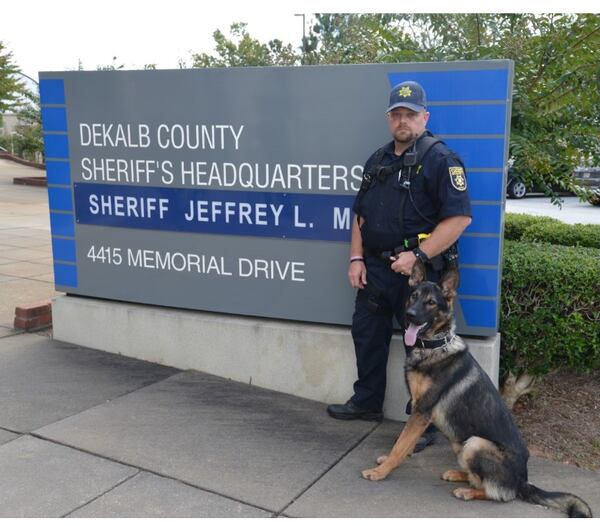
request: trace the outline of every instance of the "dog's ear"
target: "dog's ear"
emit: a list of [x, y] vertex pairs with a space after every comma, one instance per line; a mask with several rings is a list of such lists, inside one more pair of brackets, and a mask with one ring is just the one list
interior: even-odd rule
[[452, 301], [456, 295], [459, 284], [459, 276], [458, 269], [453, 266], [445, 271], [442, 276], [438, 284], [442, 290], [443, 295], [448, 301]]
[[413, 266], [411, 274], [408, 283], [411, 288], [413, 288], [423, 281], [425, 279], [426, 273], [425, 265], [420, 258], [417, 258]]

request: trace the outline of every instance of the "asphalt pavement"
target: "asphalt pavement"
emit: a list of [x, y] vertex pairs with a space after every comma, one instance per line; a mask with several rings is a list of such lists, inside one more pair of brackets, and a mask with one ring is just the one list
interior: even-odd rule
[[552, 217], [568, 224], [600, 224], [600, 207], [591, 205], [590, 203], [580, 201], [578, 197], [570, 196], [561, 196], [562, 202], [560, 206], [551, 203], [548, 197], [532, 196], [529, 195], [521, 199], [507, 199], [505, 208], [506, 212], [527, 214]]
[[[507, 503], [458, 501], [451, 492], [458, 484], [441, 481], [441, 473], [457, 466], [446, 439], [411, 457], [384, 482], [362, 480], [360, 470], [373, 466], [375, 458], [389, 450], [404, 424], [387, 420], [381, 423], [336, 421], [328, 417], [323, 404], [194, 371], [185, 371], [55, 341], [49, 330], [31, 334], [13, 330], [9, 313], [23, 301], [40, 301], [58, 294], [53, 289], [46, 189], [11, 186], [12, 176], [21, 169], [0, 160], [0, 469], [0, 517], [508, 517], [559, 517], [557, 512], [518, 501]], [[547, 490], [568, 490], [581, 496], [600, 515], [600, 474], [532, 456], [529, 466], [531, 482]]]

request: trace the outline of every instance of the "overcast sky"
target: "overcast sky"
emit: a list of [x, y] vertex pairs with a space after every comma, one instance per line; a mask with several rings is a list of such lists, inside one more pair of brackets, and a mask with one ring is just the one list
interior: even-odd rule
[[[13, 60], [24, 73], [36, 79], [39, 71], [57, 71], [77, 69], [80, 59], [85, 69], [94, 69], [100, 65], [110, 64], [116, 55], [118, 64], [124, 64], [126, 69], [137, 69], [154, 62], [158, 68], [177, 68], [180, 60], [191, 66], [191, 52], [213, 52], [213, 33], [217, 28], [227, 32], [231, 22], [247, 21], [250, 34], [264, 42], [275, 37], [299, 47], [302, 35], [302, 18], [293, 15], [302, 12], [307, 14], [315, 12], [359, 12], [367, 7], [372, 11], [387, 12], [410, 9], [414, 12], [427, 6], [427, 10], [444, 12], [481, 9], [481, 3], [451, 3], [440, 0], [429, 0], [425, 3], [375, 0], [364, 1], [350, 0], [311, 0], [287, 2], [282, 0], [276, 3], [257, 0], [31, 0], [25, 1], [5, 0], [0, 9], [0, 39], [13, 54]], [[555, 0], [535, 1], [529, 0], [526, 11], [592, 11], [590, 0], [573, 0], [564, 5]], [[523, 3], [515, 0], [502, 2], [504, 12], [525, 10]]]
[[[14, 61], [24, 73], [37, 79], [37, 71], [57, 71], [76, 69], [80, 59], [85, 69], [94, 69], [99, 65], [110, 64], [114, 56], [129, 69], [141, 68], [147, 63], [156, 63], [158, 68], [177, 68], [180, 59], [191, 65], [191, 52], [210, 52], [213, 48], [213, 32], [217, 29], [227, 30], [232, 22], [245, 20], [249, 25], [249, 31], [257, 38], [266, 40], [277, 37], [299, 45], [302, 35], [302, 18], [294, 16], [293, 5], [286, 9], [280, 8], [275, 12], [248, 7], [260, 3], [223, 0], [205, 1], [179, 0], [112, 0], [90, 1], [54, 0], [18, 2], [2, 2], [0, 32], [0, 38], [13, 54]], [[205, 6], [216, 6], [211, 11]]]

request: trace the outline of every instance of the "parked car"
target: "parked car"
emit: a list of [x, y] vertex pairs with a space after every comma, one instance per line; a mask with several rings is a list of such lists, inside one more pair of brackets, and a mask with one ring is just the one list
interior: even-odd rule
[[528, 189], [518, 174], [515, 174], [510, 168], [508, 172], [507, 182], [507, 186], [506, 190], [508, 197], [512, 198], [519, 199], [523, 198], [528, 193]]
[[[508, 171], [506, 192], [509, 198], [520, 199], [531, 193], [544, 193], [543, 190], [536, 186], [530, 186], [525, 184], [518, 173], [513, 172], [513, 171], [510, 167]], [[557, 186], [552, 186], [552, 188], [556, 193], [564, 195], [574, 195], [571, 193], [567, 192], [563, 189]]]
[[600, 167], [579, 167], [574, 170], [573, 175], [574, 180], [581, 186], [591, 190], [593, 193], [589, 200], [592, 205], [600, 206]]

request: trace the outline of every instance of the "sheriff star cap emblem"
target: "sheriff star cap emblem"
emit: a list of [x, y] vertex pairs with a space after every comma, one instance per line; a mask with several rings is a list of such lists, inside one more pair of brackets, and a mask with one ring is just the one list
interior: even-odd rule
[[390, 94], [389, 105], [386, 111], [388, 112], [399, 107], [404, 107], [416, 112], [419, 112], [425, 110], [427, 105], [425, 92], [421, 85], [413, 81], [407, 81], [394, 86]]
[[410, 97], [412, 94], [412, 90], [407, 86], [403, 86], [403, 87], [399, 89], [399, 95], [404, 98], [406, 97]]

